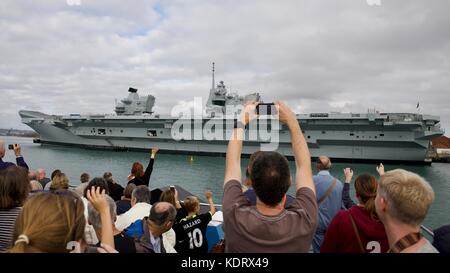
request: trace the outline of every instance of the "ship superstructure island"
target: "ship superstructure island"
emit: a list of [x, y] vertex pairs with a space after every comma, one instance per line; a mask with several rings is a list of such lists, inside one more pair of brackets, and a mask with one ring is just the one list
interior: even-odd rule
[[[50, 115], [34, 111], [23, 110], [19, 111], [23, 123], [35, 130], [40, 135], [39, 142], [43, 144], [49, 144], [120, 150], [148, 150], [155, 145], [165, 152], [187, 154], [224, 155], [227, 149], [229, 129], [219, 133], [222, 137], [213, 140], [194, 136], [194, 130], [189, 134], [193, 137], [177, 139], [173, 138], [173, 127], [180, 119], [176, 117], [154, 113], [155, 96], [139, 96], [137, 88], [129, 88], [129, 96], [115, 105], [115, 114], [84, 115], [80, 114], [58, 115]], [[426, 156], [431, 140], [442, 135], [444, 131], [440, 128], [440, 117], [415, 113], [381, 113], [373, 110], [366, 113], [313, 113], [296, 115], [308, 144], [312, 158], [325, 154], [335, 160], [351, 162], [399, 162], [419, 164], [428, 164]], [[221, 121], [227, 128], [233, 128], [234, 118], [226, 112], [231, 106], [242, 105], [251, 100], [262, 101], [259, 92], [242, 96], [233, 93], [229, 93], [223, 81], [215, 84], [213, 67], [212, 85], [206, 107], [206, 115], [185, 120], [192, 129], [199, 123], [203, 131], [205, 125], [212, 121]], [[292, 159], [292, 154], [290, 136], [285, 126], [280, 126], [279, 131], [279, 143], [277, 151]], [[260, 148], [260, 140], [245, 140], [243, 155], [249, 155]]]

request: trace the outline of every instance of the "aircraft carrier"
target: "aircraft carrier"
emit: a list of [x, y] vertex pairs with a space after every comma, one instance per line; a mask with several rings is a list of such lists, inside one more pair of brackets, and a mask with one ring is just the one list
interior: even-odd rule
[[[19, 111], [23, 123], [35, 130], [40, 136], [37, 142], [44, 144], [50, 144], [119, 150], [147, 150], [154, 146], [158, 146], [162, 152], [172, 153], [214, 155], [221, 156], [225, 155], [230, 134], [236, 115], [230, 111], [250, 100], [262, 101], [259, 92], [242, 96], [233, 93], [229, 93], [224, 83], [215, 84], [213, 67], [212, 84], [205, 112], [190, 116], [176, 116], [153, 113], [155, 97], [150, 95], [140, 97], [136, 89], [130, 87], [128, 96], [115, 105], [115, 114], [81, 115], [83, 114], [50, 115], [34, 111], [23, 110]], [[440, 117], [415, 113], [381, 113], [373, 110], [366, 113], [321, 113], [297, 114], [297, 118], [304, 134], [313, 158], [326, 154], [335, 161], [355, 162], [432, 164], [426, 157], [432, 139], [443, 135], [444, 131], [440, 127]], [[277, 133], [277, 151], [292, 159], [291, 142], [288, 130], [284, 125], [272, 127], [267, 121], [258, 120], [258, 127], [265, 127], [268, 131]], [[261, 148], [261, 143], [269, 143], [268, 138], [258, 134], [250, 136], [252, 129], [246, 131], [242, 155], [247, 156]]]

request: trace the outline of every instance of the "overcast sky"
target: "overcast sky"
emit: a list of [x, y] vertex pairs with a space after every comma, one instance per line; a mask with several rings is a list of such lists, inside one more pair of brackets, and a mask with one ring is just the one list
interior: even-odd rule
[[125, 98], [129, 86], [137, 87], [142, 95], [152, 93], [156, 98], [156, 112], [168, 114], [173, 106], [201, 95], [206, 102], [211, 82], [211, 62], [216, 62], [216, 81], [221, 80], [236, 93], [260, 92], [265, 101], [284, 100], [299, 113], [342, 111], [346, 112], [366, 112], [369, 107], [384, 112], [417, 112], [416, 105], [420, 100], [420, 112], [440, 116], [444, 128], [450, 131], [450, 15], [450, 0], [436, 0], [381, 0], [381, 5], [369, 5], [367, 0], [200, 1], [172, 0], [163, 1], [115, 0], [40, 0], [36, 1], [0, 0], [0, 128], [28, 128], [20, 122], [18, 111], [22, 109], [35, 110], [53, 114], [86, 113], [113, 113], [115, 99]]

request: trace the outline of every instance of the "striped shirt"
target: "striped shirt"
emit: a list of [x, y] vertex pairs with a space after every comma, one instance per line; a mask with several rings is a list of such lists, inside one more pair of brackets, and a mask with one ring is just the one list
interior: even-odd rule
[[16, 219], [21, 211], [21, 207], [18, 207], [7, 210], [0, 210], [0, 252], [6, 251], [11, 245], [12, 247], [12, 238]]

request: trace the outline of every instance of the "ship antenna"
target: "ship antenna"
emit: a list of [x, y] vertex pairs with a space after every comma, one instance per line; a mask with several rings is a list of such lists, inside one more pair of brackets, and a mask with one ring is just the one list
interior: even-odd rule
[[214, 66], [215, 64], [213, 61], [212, 66], [212, 89], [216, 88], [215, 87], [215, 76], [214, 74], [215, 70]]

